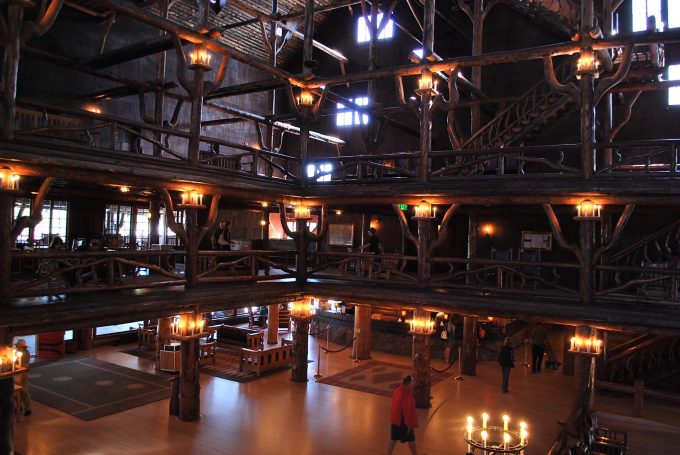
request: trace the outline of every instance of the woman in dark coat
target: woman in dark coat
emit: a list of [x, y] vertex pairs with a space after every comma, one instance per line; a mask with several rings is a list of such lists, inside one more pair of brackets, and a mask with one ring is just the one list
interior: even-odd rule
[[513, 348], [511, 345], [511, 339], [508, 337], [506, 337], [498, 355], [497, 359], [502, 369], [502, 389], [503, 393], [509, 393], [509, 380], [511, 369], [515, 367], [514, 360], [514, 355]]

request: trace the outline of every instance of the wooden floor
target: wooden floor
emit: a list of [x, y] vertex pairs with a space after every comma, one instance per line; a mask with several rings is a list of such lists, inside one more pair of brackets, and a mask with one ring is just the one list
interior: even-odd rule
[[[171, 454], [358, 455], [384, 454], [389, 436], [389, 398], [315, 382], [317, 343], [323, 340], [310, 339], [309, 383], [293, 383], [287, 370], [242, 384], [205, 375], [201, 376], [202, 421], [186, 424], [168, 415], [168, 401], [164, 400], [87, 422], [34, 402], [32, 416], [24, 418], [16, 427], [16, 450], [24, 455], [85, 454], [109, 455], [144, 454]], [[419, 452], [430, 455], [465, 454], [463, 435], [466, 415], [478, 416], [486, 410], [498, 421], [503, 412], [529, 422], [530, 442], [526, 455], [545, 454], [557, 430], [557, 421], [565, 419], [569, 412], [574, 388], [573, 379], [553, 370], [531, 375], [530, 369], [518, 366], [523, 360], [520, 355], [510, 380], [510, 394], [501, 394], [499, 367], [495, 362], [479, 363], [477, 376], [458, 381], [448, 379], [432, 387], [432, 408], [418, 411], [420, 426], [416, 433]], [[650, 400], [646, 400], [645, 419], [632, 419], [632, 398], [608, 398], [598, 398], [596, 407], [603, 412], [600, 421], [608, 427], [630, 430], [631, 455], [677, 454], [680, 446], [680, 409]], [[154, 370], [150, 361], [118, 352], [126, 346], [106, 346], [85, 353], [105, 361], [149, 372]], [[321, 373], [326, 375], [354, 367], [347, 350], [337, 354], [321, 355]], [[383, 361], [409, 364], [409, 358], [374, 352], [374, 358]], [[410, 453], [404, 444], [394, 450], [395, 455]], [[445, 364], [435, 361], [432, 365], [441, 369]]]

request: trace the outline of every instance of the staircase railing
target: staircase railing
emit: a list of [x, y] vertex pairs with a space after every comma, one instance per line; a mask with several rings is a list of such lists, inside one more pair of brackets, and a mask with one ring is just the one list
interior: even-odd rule
[[[545, 79], [541, 79], [538, 83], [533, 86], [516, 100], [502, 110], [491, 120], [467, 140], [460, 148], [467, 149], [483, 149], [510, 145], [519, 139], [536, 125], [536, 120], [542, 117], [546, 112], [564, 104], [569, 100], [568, 95], [558, 94], [552, 90]], [[570, 70], [570, 62], [566, 61], [556, 68], [556, 74], [559, 80], [566, 81], [573, 76]]]
[[611, 256], [607, 263], [611, 265], [622, 265], [638, 266], [643, 263], [660, 265], [658, 263], [666, 264], [671, 260], [674, 254], [680, 252], [680, 220], [679, 220], [655, 232], [636, 242]]

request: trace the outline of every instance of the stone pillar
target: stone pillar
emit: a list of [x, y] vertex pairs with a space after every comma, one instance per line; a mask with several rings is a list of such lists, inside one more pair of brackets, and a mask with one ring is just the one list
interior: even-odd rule
[[267, 340], [267, 344], [278, 344], [279, 313], [279, 304], [268, 305], [268, 317]]
[[359, 360], [371, 359], [371, 306], [367, 305], [355, 305], [354, 326], [354, 334], [356, 338], [354, 346], [353, 358]]
[[462, 374], [470, 376], [476, 376], [477, 347], [478, 342], [477, 331], [477, 317], [473, 316], [465, 316], [464, 319], [463, 344], [462, 351], [461, 368]]
[[183, 421], [195, 421], [200, 420], [200, 376], [198, 359], [199, 359], [199, 339], [190, 339], [192, 340], [181, 341], [180, 389], [179, 394], [179, 414], [178, 418]]
[[[419, 334], [413, 333], [413, 347], [412, 351], [413, 359], [413, 392], [417, 408], [428, 408], [431, 406], [430, 401], [430, 390], [431, 386], [430, 369], [430, 344], [431, 334]], [[414, 312], [414, 319], [428, 319], [428, 313], [422, 309], [416, 308]]]
[[299, 317], [295, 316], [293, 319], [295, 326], [293, 334], [293, 350], [291, 376], [291, 380], [297, 382], [308, 382], [308, 336], [311, 317]]

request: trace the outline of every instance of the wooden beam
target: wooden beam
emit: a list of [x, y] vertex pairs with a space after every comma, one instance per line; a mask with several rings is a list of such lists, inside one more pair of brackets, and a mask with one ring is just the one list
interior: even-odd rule
[[161, 87], [153, 88], [156, 81], [145, 81], [145, 88], [138, 88], [126, 85], [112, 88], [89, 94], [83, 96], [82, 100], [99, 101], [111, 100], [131, 96], [136, 96], [141, 93], [145, 93], [169, 90], [177, 87], [176, 83], [172, 82], [165, 82]]
[[93, 57], [82, 59], [81, 63], [92, 68], [99, 69], [105, 68], [165, 51], [169, 50], [173, 48], [173, 40], [171, 36], [165, 35], [127, 46]]
[[[345, 63], [349, 61], [343, 54], [315, 40], [312, 40], [313, 46], [332, 57], [340, 62]], [[278, 26], [284, 29], [291, 33], [295, 37], [304, 41], [304, 35], [296, 30], [282, 23]]]

